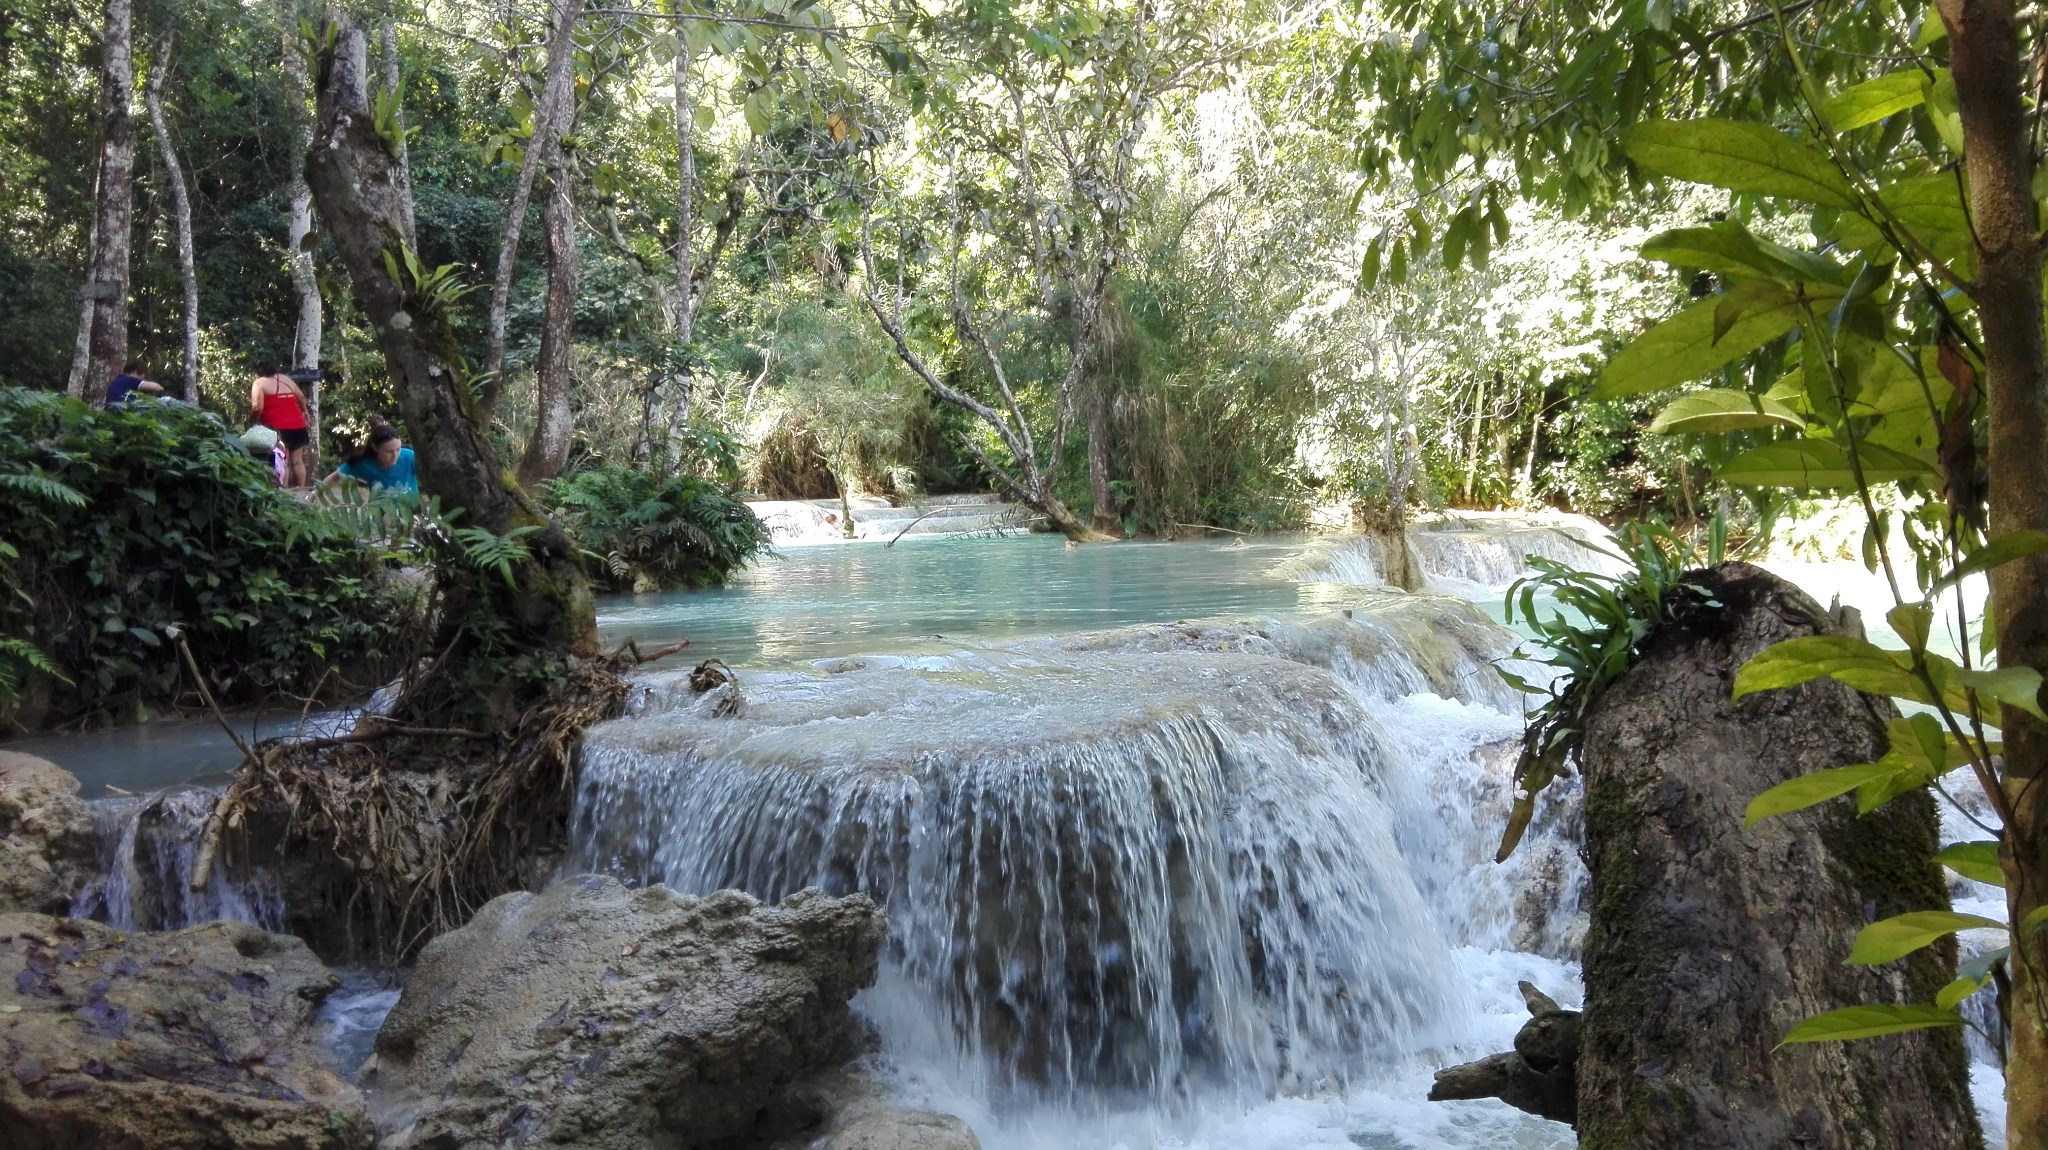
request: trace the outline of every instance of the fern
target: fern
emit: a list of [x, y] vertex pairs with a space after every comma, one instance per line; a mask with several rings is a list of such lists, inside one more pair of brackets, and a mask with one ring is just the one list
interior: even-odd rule
[[28, 471], [16, 473], [0, 473], [0, 488], [24, 494], [50, 503], [76, 508], [85, 508], [89, 502], [86, 496], [74, 488], [51, 477], [37, 467]]

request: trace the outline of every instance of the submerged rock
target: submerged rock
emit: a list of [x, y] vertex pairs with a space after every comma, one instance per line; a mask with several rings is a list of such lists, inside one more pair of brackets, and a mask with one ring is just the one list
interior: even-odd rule
[[356, 1090], [318, 1064], [313, 1011], [338, 982], [298, 940], [227, 922], [162, 934], [125, 934], [98, 923], [39, 915], [0, 914], [0, 1146], [21, 1150], [353, 1150], [371, 1142], [364, 1103]]
[[734, 890], [692, 898], [659, 886], [633, 890], [610, 878], [591, 876], [559, 881], [539, 894], [515, 893], [491, 901], [465, 926], [430, 942], [377, 1040], [375, 1081], [391, 1093], [387, 1148], [567, 1143], [586, 1150], [744, 1146], [783, 1137], [820, 1120], [818, 1108], [789, 1089], [802, 1076], [843, 1060], [853, 1051], [848, 998], [875, 979], [885, 920], [864, 895], [833, 898], [808, 890], [769, 906]]
[[1694, 576], [1716, 601], [1649, 637], [1639, 660], [1588, 711], [1582, 757], [1592, 912], [1584, 953], [1585, 1006], [1578, 1068], [1577, 1115], [1582, 1147], [1819, 1147], [1959, 1150], [1982, 1145], [1957, 1029], [1926, 1030], [1861, 1041], [1777, 1047], [1791, 1026], [1824, 1010], [1870, 1003], [1928, 1003], [1953, 976], [1956, 946], [1952, 937], [1882, 967], [1844, 965], [1859, 928], [1880, 917], [1950, 906], [1935, 855], [1937, 822], [1930, 795], [1914, 791], [1860, 819], [1847, 798], [1744, 828], [1745, 806], [1767, 788], [1811, 771], [1876, 760], [1884, 751], [1892, 704], [1826, 679], [1729, 702], [1731, 677], [1751, 656], [1778, 641], [1832, 630], [1827, 614], [1790, 584], [1746, 564], [1726, 564]]
[[74, 777], [45, 759], [0, 750], [0, 912], [58, 912], [65, 908], [96, 868], [95, 826]]

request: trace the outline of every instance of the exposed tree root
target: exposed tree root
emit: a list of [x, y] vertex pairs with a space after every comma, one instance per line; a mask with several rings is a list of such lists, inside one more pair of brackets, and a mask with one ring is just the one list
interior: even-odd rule
[[491, 897], [542, 881], [563, 844], [573, 791], [575, 742], [589, 724], [616, 715], [627, 693], [624, 670], [669, 651], [641, 655], [629, 646], [609, 656], [567, 660], [544, 699], [519, 711], [507, 728], [493, 731], [419, 726], [368, 715], [348, 735], [300, 740], [269, 739], [247, 749], [244, 765], [218, 802], [201, 841], [192, 884], [203, 887], [222, 848], [255, 863], [273, 849], [292, 893], [291, 917], [318, 949], [400, 959], [436, 934], [459, 925]]

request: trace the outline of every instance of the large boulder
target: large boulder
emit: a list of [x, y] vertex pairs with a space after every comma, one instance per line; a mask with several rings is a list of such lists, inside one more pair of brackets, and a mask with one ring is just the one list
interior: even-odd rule
[[0, 750], [0, 911], [61, 913], [95, 867], [97, 846], [93, 823], [74, 776], [44, 759]]
[[298, 940], [227, 922], [163, 934], [124, 934], [98, 923], [39, 915], [0, 914], [0, 1146], [16, 1150], [351, 1150], [371, 1143], [365, 1105], [355, 1089], [319, 1064], [313, 1015], [320, 1001], [339, 983]]
[[1830, 616], [1793, 586], [1753, 566], [1726, 564], [1693, 576], [1710, 597], [1648, 637], [1636, 664], [1605, 691], [1586, 716], [1582, 760], [1591, 921], [1583, 952], [1585, 1001], [1576, 1073], [1579, 1144], [1600, 1150], [1826, 1147], [1842, 1150], [1964, 1150], [1981, 1144], [1961, 1037], [1954, 1029], [1920, 1031], [1855, 1042], [1777, 1046], [1793, 1024], [1828, 1009], [1867, 1003], [1929, 1003], [1954, 973], [1952, 938], [1882, 967], [1844, 964], [1858, 930], [1879, 917], [1950, 906], [1936, 851], [1936, 811], [1926, 792], [1913, 792], [1860, 819], [1848, 798], [1745, 828], [1744, 809], [1756, 794], [1800, 774], [1874, 760], [1884, 753], [1892, 705], [1827, 679], [1730, 701], [1730, 680], [1748, 659], [1777, 641], [1834, 630]]
[[430, 942], [377, 1040], [374, 1080], [390, 1092], [387, 1148], [571, 1143], [583, 1150], [679, 1150], [747, 1146], [781, 1138], [823, 1117], [792, 1085], [851, 1054], [853, 1031], [846, 1000], [875, 979], [885, 920], [864, 895], [833, 898], [809, 889], [770, 906], [734, 890], [693, 898], [660, 886], [631, 889], [610, 878], [591, 876], [560, 881], [539, 894], [513, 893], [491, 901], [464, 927]]

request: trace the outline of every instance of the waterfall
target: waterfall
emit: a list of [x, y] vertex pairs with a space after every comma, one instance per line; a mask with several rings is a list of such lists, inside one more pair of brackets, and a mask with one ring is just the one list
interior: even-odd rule
[[[722, 718], [675, 673], [639, 683], [626, 717], [591, 729], [584, 744], [571, 864], [698, 892], [732, 885], [769, 899], [809, 885], [872, 893], [891, 916], [882, 983], [862, 1001], [897, 1057], [961, 1068], [984, 1096], [1076, 1108], [1172, 1104], [1202, 1093], [1303, 1091], [1464, 1041], [1464, 991], [1450, 975], [1452, 945], [1500, 945], [1516, 933], [1515, 876], [1489, 864], [1507, 787], [1499, 754], [1481, 749], [1519, 731], [1519, 707], [1484, 662], [1507, 652], [1510, 638], [1462, 601], [1367, 595], [1352, 610], [1299, 621], [1174, 624], [990, 644], [943, 656], [846, 659], [816, 670], [744, 674], [740, 714]], [[1474, 899], [1493, 908], [1476, 928], [1435, 909], [1442, 898]], [[1495, 815], [1458, 811], [1478, 789]]]
[[190, 889], [203, 829], [219, 792], [201, 788], [183, 788], [148, 797], [105, 800], [92, 804], [102, 846], [100, 874], [74, 901], [70, 911], [73, 917], [95, 918], [124, 930], [173, 930], [223, 919], [250, 923], [274, 931], [283, 930], [285, 907], [281, 887], [275, 875], [264, 867], [234, 868], [217, 859], [202, 890]]
[[[1620, 572], [1622, 564], [1610, 554], [1612, 534], [1596, 521], [1580, 516], [1461, 512], [1431, 517], [1412, 524], [1407, 536], [1429, 589], [1479, 598], [1495, 595], [1529, 570], [1529, 558], [1540, 557], [1582, 569], [1611, 574]], [[1320, 541], [1277, 567], [1274, 574], [1299, 581], [1377, 586], [1383, 584], [1380, 541], [1372, 535], [1347, 535]]]

